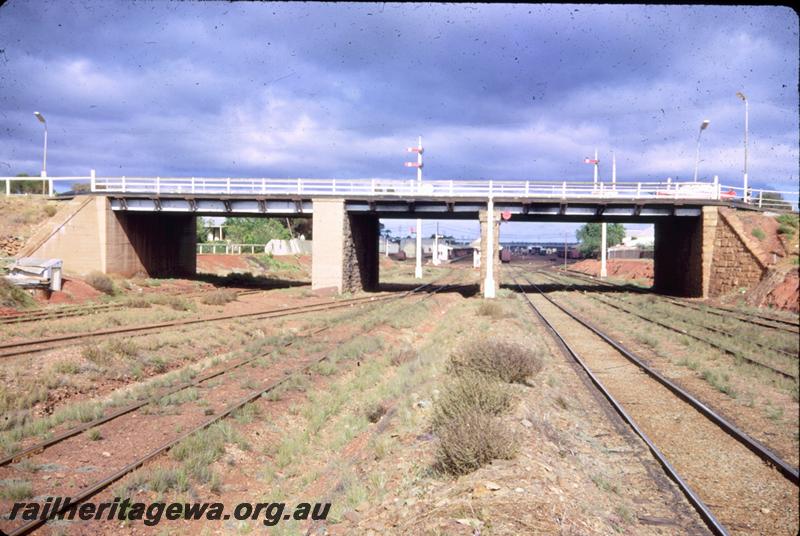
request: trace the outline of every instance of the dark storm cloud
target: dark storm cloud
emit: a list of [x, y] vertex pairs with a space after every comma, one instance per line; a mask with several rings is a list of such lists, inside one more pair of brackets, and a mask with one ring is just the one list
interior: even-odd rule
[[611, 150], [616, 150], [622, 178], [689, 177], [693, 170], [697, 126], [706, 117], [713, 123], [703, 135], [701, 177], [716, 174], [736, 185], [741, 179], [743, 106], [734, 93], [744, 91], [751, 100], [751, 178], [761, 184], [794, 188], [798, 177], [797, 16], [787, 8], [631, 6], [589, 6], [224, 3], [34, 3], [10, 1], [0, 9], [0, 107], [4, 170], [36, 172], [39, 166], [41, 129], [30, 112], [41, 109], [50, 125], [49, 169], [51, 174], [86, 173], [90, 167], [107, 174], [406, 177], [403, 149], [422, 134], [426, 145], [426, 176], [434, 178], [571, 178], [592, 176], [581, 160], [597, 146], [601, 151], [605, 176]]

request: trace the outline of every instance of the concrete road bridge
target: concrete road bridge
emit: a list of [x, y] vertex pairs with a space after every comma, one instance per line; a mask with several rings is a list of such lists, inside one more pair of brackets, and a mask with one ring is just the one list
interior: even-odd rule
[[313, 217], [312, 288], [336, 287], [340, 292], [375, 289], [378, 284], [378, 256], [379, 218], [471, 219], [480, 221], [484, 276], [490, 258], [496, 275], [500, 271], [498, 251], [500, 215], [513, 221], [546, 222], [618, 222], [655, 224], [655, 288], [662, 293], [686, 296], [708, 296], [715, 245], [719, 241], [720, 207], [777, 208], [776, 192], [796, 203], [798, 193], [750, 190], [746, 200], [741, 188], [723, 185], [716, 179], [712, 182], [617, 182], [449, 180], [319, 179], [99, 177], [92, 173], [88, 178], [92, 196], [79, 196], [73, 201], [74, 207], [32, 241], [26, 255], [63, 258], [65, 270], [80, 273], [96, 270], [129, 275], [140, 271], [153, 275], [182, 275], [195, 272], [196, 216]]

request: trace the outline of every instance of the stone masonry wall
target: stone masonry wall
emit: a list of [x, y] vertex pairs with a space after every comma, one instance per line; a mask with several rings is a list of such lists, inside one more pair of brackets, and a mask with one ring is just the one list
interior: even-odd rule
[[378, 260], [379, 222], [377, 216], [367, 215], [348, 215], [344, 218], [343, 243], [342, 292], [354, 292], [362, 290], [375, 290], [378, 285]]
[[735, 214], [731, 214], [724, 210], [720, 210], [720, 216], [716, 229], [714, 240], [709, 287], [709, 296], [714, 297], [722, 295], [743, 287], [750, 287], [760, 282], [767, 268], [758, 256], [749, 240], [737, 224]]

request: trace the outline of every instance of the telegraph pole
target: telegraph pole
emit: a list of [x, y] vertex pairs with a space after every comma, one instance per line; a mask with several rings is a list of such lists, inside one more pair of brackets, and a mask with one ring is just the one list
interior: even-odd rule
[[[422, 160], [423, 149], [421, 136], [418, 137], [418, 147], [409, 147], [407, 151], [417, 153], [417, 162], [406, 162], [404, 166], [417, 168], [417, 193], [419, 194], [421, 190], [423, 161]], [[416, 253], [415, 278], [422, 279], [422, 222], [420, 218], [416, 219]]]

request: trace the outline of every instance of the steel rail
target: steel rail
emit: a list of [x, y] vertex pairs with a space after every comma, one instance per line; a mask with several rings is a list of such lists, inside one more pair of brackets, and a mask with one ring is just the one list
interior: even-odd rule
[[[711, 346], [727, 354], [741, 359], [755, 365], [763, 367], [785, 377], [792, 379], [797, 378], [798, 374], [789, 372], [749, 357], [744, 356], [733, 350], [681, 328], [676, 327], [613, 303], [608, 303], [607, 299], [615, 300], [630, 306], [637, 307], [633, 303], [614, 296], [596, 296], [587, 294], [588, 297], [596, 301], [674, 332], [682, 334]], [[792, 358], [797, 359], [798, 355], [755, 341], [748, 341], [754, 346]], [[705, 325], [699, 324], [695, 326], [721, 335], [732, 339], [732, 335], [723, 330]], [[565, 283], [550, 273], [543, 271], [535, 272], [549, 278], [566, 289], [570, 282]], [[687, 320], [681, 321], [689, 323]]]
[[[64, 335], [40, 339], [13, 342], [0, 345], [0, 358], [8, 357], [51, 350], [63, 346], [59, 344], [52, 344], [71, 341], [76, 339], [99, 338], [126, 333], [145, 334], [157, 329], [168, 327], [179, 327], [208, 322], [226, 321], [241, 318], [272, 318], [349, 306], [362, 302], [388, 298], [387, 292], [376, 296], [369, 296], [275, 309], [235, 314], [218, 315], [209, 317], [186, 319], [136, 326]], [[37, 345], [52, 345], [36, 348]]]
[[719, 427], [762, 459], [773, 466], [786, 478], [796, 485], [800, 485], [800, 476], [797, 468], [782, 459], [766, 447], [730, 422], [685, 390], [645, 363], [636, 355], [611, 337], [545, 294], [536, 284], [531, 282], [526, 275], [521, 276], [545, 299], [568, 316], [600, 337], [622, 355], [710, 420]]
[[[800, 325], [797, 323], [767, 315], [754, 313], [745, 315], [745, 314], [732, 309], [718, 306], [704, 305], [697, 304], [684, 300], [662, 296], [661, 299], [666, 302], [682, 307], [689, 308], [715, 315], [728, 318], [733, 318], [740, 321], [774, 329], [795, 333], [800, 332]], [[645, 293], [649, 292], [645, 289], [627, 284], [619, 284], [601, 280], [587, 274], [568, 270], [570, 272], [569, 277], [574, 277], [607, 286], [626, 289], [631, 292], [640, 293]], [[779, 325], [766, 323], [773, 322]]]
[[696, 510], [711, 531], [718, 536], [728, 536], [728, 532], [698, 495], [691, 488], [670, 463], [653, 442], [608, 390], [577, 353], [567, 342], [554, 326], [548, 321], [528, 296], [524, 289], [514, 276], [514, 281], [519, 288], [529, 307], [540, 321], [545, 325], [558, 346], [582, 368], [596, 387], [609, 402], [619, 415], [644, 442], [670, 478], [675, 481], [679, 488]]
[[[238, 361], [218, 371], [205, 374], [198, 378], [168, 388], [145, 400], [135, 402], [94, 420], [69, 429], [46, 440], [27, 447], [10, 455], [0, 458], [0, 467], [17, 461], [30, 454], [41, 452], [46, 448], [79, 434], [89, 429], [120, 417], [173, 394], [188, 388], [197, 386], [209, 380], [251, 363], [266, 354], [262, 354]], [[391, 296], [389, 299], [365, 303], [364, 305], [405, 298], [420, 291], [434, 283], [428, 283], [417, 287], [408, 292], [398, 296]], [[311, 337], [329, 329], [329, 325], [300, 336], [302, 338]], [[290, 346], [296, 341], [292, 340], [283, 345], [284, 349]]]
[[[88, 304], [60, 308], [49, 310], [22, 311], [14, 314], [0, 316], [0, 325], [15, 324], [44, 320], [49, 320], [89, 315], [90, 314], [101, 313], [128, 306], [127, 302], [114, 302], [110, 303]], [[236, 291], [237, 298], [241, 296], [253, 294], [265, 291], [270, 289], [249, 289], [247, 290]], [[211, 289], [207, 291], [194, 292], [187, 294], [182, 294], [183, 297], [199, 297], [215, 290]], [[167, 293], [170, 295], [179, 295], [175, 293]]]
[[[283, 378], [268, 383], [252, 393], [228, 406], [225, 410], [215, 415], [173, 440], [166, 442], [148, 453], [94, 484], [77, 495], [69, 505], [64, 505], [50, 515], [48, 519], [35, 519], [9, 532], [7, 536], [21, 536], [30, 533], [46, 523], [52, 518], [72, 507], [80, 504], [131, 472], [163, 453], [168, 451], [173, 447], [193, 434], [200, 431], [229, 416], [237, 410], [276, 388], [293, 376], [311, 369], [315, 365], [327, 359], [330, 355], [326, 354], [306, 364], [298, 367], [293, 372], [285, 374]], [[441, 290], [456, 285], [443, 285], [424, 296], [422, 302]], [[399, 296], [391, 296], [395, 299], [406, 297], [418, 289], [433, 285], [429, 283], [420, 286]]]

